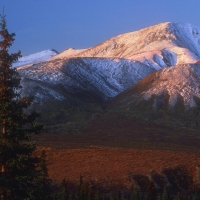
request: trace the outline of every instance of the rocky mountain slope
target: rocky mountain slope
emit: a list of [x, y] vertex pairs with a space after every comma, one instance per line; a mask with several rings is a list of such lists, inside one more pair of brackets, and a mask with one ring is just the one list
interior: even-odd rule
[[113, 109], [117, 108], [123, 112], [126, 112], [126, 114], [131, 115], [138, 118], [165, 124], [177, 125], [177, 124], [186, 126], [199, 127], [200, 125], [200, 64], [183, 64], [180, 65], [169, 67], [155, 72], [149, 75], [122, 93], [113, 99], [111, 105]]
[[[45, 94], [47, 95], [47, 100], [51, 96], [53, 98], [62, 100], [64, 98], [64, 94], [60, 93], [56, 89], [53, 93], [53, 87], [58, 86], [67, 92], [77, 93], [82, 92], [88, 92], [99, 98], [99, 100], [105, 100], [118, 94], [134, 84], [144, 77], [156, 70], [137, 61], [130, 61], [126, 59], [119, 59], [97, 58], [72, 58], [65, 60], [56, 60], [30, 65], [23, 66], [18, 68], [19, 72], [24, 78], [37, 82], [38, 87], [42, 88], [44, 84], [46, 88], [49, 87], [44, 95], [41, 92], [37, 93], [33, 91], [33, 87], [29, 87], [29, 93], [30, 92], [41, 101], [45, 100]], [[26, 94], [28, 91], [25, 91]], [[24, 84], [24, 88], [26, 87]]]
[[70, 49], [52, 57], [44, 62], [36, 64], [28, 65], [19, 68], [19, 72], [25, 77], [34, 80], [51, 85], [62, 84], [67, 91], [75, 91], [82, 90], [93, 93], [101, 99], [107, 99], [115, 96], [140, 80], [152, 72], [165, 67], [185, 63], [194, 63], [200, 59], [200, 28], [198, 27], [187, 24], [173, 23], [162, 23], [137, 31], [123, 34], [110, 39], [92, 48], [80, 50]]
[[[198, 70], [193, 67], [190, 69], [186, 67], [192, 65], [183, 65], [187, 63], [196, 63], [200, 58], [200, 27], [194, 26], [189, 24], [173, 23], [166, 22], [145, 28], [141, 30], [123, 34], [112, 38], [96, 46], [86, 49], [69, 49], [53, 56], [48, 52], [46, 57], [42, 62], [38, 62], [36, 55], [32, 59], [25, 59], [24, 62], [29, 60], [29, 64], [21, 66], [22, 61], [15, 63], [14, 67], [19, 66], [18, 70], [22, 77], [23, 95], [33, 95], [35, 98], [35, 106], [43, 112], [46, 105], [46, 112], [51, 113], [53, 108], [53, 117], [49, 118], [49, 122], [56, 124], [57, 122], [65, 124], [71, 120], [74, 121], [74, 118], [86, 120], [90, 120], [94, 115], [104, 112], [104, 107], [103, 102], [118, 95], [141, 80], [147, 83], [144, 78], [155, 71], [165, 68], [162, 72], [163, 79], [165, 79], [163, 74], [167, 74], [167, 82], [158, 81], [155, 87], [150, 90], [144, 91], [143, 97], [144, 101], [151, 100], [153, 96], [158, 96], [158, 103], [153, 104], [153, 107], [159, 107], [160, 98], [168, 99], [169, 103], [172, 107], [177, 101], [177, 99], [182, 99], [183, 105], [190, 109], [197, 106], [196, 99], [199, 98], [198, 81], [190, 76], [182, 76], [185, 74], [190, 74], [191, 70]], [[185, 89], [179, 80], [184, 80], [184, 84], [188, 86], [184, 97], [182, 97], [183, 90]], [[142, 96], [139, 92], [136, 96], [134, 91], [132, 97], [137, 99]], [[124, 97], [124, 107], [127, 107], [126, 97]], [[67, 114], [62, 114], [70, 110], [71, 116]], [[168, 67], [178, 65], [178, 68], [170, 68]], [[168, 88], [161, 92], [160, 88]], [[171, 75], [167, 70], [172, 70]], [[174, 87], [167, 87], [172, 84]], [[148, 83], [145, 87], [149, 88]], [[198, 76], [195, 73], [194, 77]], [[62, 103], [64, 107], [60, 106]]]

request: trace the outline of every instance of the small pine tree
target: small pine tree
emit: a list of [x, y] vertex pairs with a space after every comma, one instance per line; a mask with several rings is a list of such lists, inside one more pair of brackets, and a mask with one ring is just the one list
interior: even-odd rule
[[153, 182], [154, 181], [150, 181], [148, 188], [146, 200], [156, 200], [157, 199], [156, 196], [156, 191], [155, 186]]
[[141, 199], [139, 189], [136, 187], [135, 187], [132, 194], [131, 199], [132, 200], [140, 200]]
[[200, 199], [199, 194], [199, 192], [197, 186], [194, 187], [194, 192], [192, 196], [193, 196], [192, 200], [199, 200]]
[[167, 187], [165, 185], [163, 193], [161, 197], [161, 200], [170, 200], [170, 196], [168, 192]]
[[67, 186], [66, 179], [63, 179], [61, 186], [61, 190], [59, 194], [58, 195], [58, 200], [68, 200], [69, 199], [69, 195], [67, 190]]
[[51, 192], [52, 194], [51, 187], [51, 179], [49, 177], [47, 166], [46, 164], [47, 160], [47, 155], [45, 150], [43, 150], [39, 158], [40, 160], [39, 164], [38, 169], [40, 173], [40, 175], [37, 179], [38, 192], [37, 190], [35, 196], [44, 200], [49, 200], [51, 197]]
[[117, 200], [121, 200], [122, 199], [122, 195], [120, 190], [118, 190]]
[[83, 183], [83, 176], [80, 176], [78, 188], [77, 194], [76, 195], [76, 199], [79, 200], [87, 200], [88, 196], [88, 192], [89, 192], [87, 185]]
[[56, 199], [61, 200], [68, 200], [69, 198], [69, 194], [68, 196], [67, 189], [64, 187], [62, 187], [62, 188], [59, 194], [58, 193], [58, 198]]
[[97, 190], [94, 196], [94, 200], [100, 200], [100, 196], [98, 191]]
[[94, 187], [92, 183], [90, 183], [88, 187], [88, 195], [87, 200], [91, 200], [95, 199], [95, 194]]
[[185, 200], [181, 197], [180, 193], [178, 193], [175, 198], [175, 200]]
[[16, 69], [12, 67], [12, 63], [16, 62], [21, 55], [20, 51], [17, 53], [10, 54], [8, 51], [14, 41], [14, 33], [10, 34], [7, 29], [6, 24], [6, 17], [3, 12], [1, 16], [0, 31], [0, 191], [1, 199], [5, 200], [14, 200], [37, 199], [34, 197], [35, 191], [38, 188], [36, 184], [37, 180], [40, 175], [40, 171], [37, 169], [40, 162], [39, 158], [33, 156], [32, 154], [36, 147], [34, 142], [30, 142], [31, 137], [31, 133], [38, 133], [42, 130], [43, 126], [36, 123], [35, 121], [39, 115], [35, 112], [31, 112], [30, 114], [25, 114], [24, 110], [30, 106], [31, 102], [30, 98], [20, 97], [20, 91], [21, 87], [20, 82], [20, 77]]

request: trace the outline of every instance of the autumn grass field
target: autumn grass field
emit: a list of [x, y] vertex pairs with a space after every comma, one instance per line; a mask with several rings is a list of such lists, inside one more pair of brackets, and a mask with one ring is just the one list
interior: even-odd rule
[[67, 134], [63, 133], [57, 134], [43, 134], [31, 137], [38, 144], [37, 153], [43, 149], [46, 150], [48, 159], [47, 161], [50, 177], [53, 181], [58, 182], [65, 178], [73, 182], [77, 182], [81, 174], [87, 180], [93, 180], [105, 183], [107, 181], [116, 184], [122, 184], [130, 187], [130, 174], [143, 174], [148, 176], [152, 171], [161, 172], [162, 169], [179, 165], [185, 165], [192, 174], [195, 170], [196, 166], [200, 165], [200, 132], [197, 130], [190, 130], [186, 128], [178, 128], [155, 125], [144, 123], [125, 117], [120, 114], [112, 113], [108, 113], [98, 116], [85, 127], [84, 131], [76, 134]]

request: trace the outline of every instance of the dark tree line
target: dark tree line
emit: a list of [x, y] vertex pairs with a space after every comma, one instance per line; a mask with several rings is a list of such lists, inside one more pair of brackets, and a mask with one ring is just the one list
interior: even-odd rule
[[147, 176], [139, 174], [133, 174], [129, 177], [133, 184], [133, 187], [128, 189], [125, 187], [117, 185], [113, 187], [111, 183], [105, 184], [104, 187], [93, 181], [88, 182], [83, 180], [83, 177], [80, 177], [79, 184], [75, 185], [69, 181], [64, 180], [60, 185], [59, 188], [54, 196], [52, 196], [54, 200], [200, 200], [200, 190], [199, 186], [193, 179], [186, 167], [182, 166], [177, 166], [175, 167], [167, 168], [163, 169], [161, 173], [152, 172], [150, 176]]

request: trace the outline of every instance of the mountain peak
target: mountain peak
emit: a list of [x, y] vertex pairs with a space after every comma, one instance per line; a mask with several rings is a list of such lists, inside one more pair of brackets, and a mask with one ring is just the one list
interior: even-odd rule
[[28, 55], [29, 56], [24, 56], [20, 58], [19, 58], [17, 62], [13, 64], [13, 67], [17, 67], [25, 65], [30, 64], [41, 62], [48, 60], [50, 57], [54, 56], [59, 53], [55, 50], [54, 49], [50, 50], [49, 49], [47, 50], [43, 50], [43, 51]]
[[56, 55], [49, 60], [53, 60], [58, 59], [63, 59], [71, 57], [74, 57], [78, 54], [86, 50], [87, 49], [76, 49], [71, 47], [63, 51], [57, 55]]
[[[144, 63], [156, 69], [160, 69], [167, 66], [171, 66], [171, 63], [167, 60], [168, 64], [164, 62], [170, 57], [174, 57], [173, 59], [174, 61], [176, 56], [176, 62], [172, 64], [194, 63], [200, 59], [200, 27], [189, 24], [166, 22], [163, 23], [158, 24], [136, 31], [122, 34], [107, 40], [101, 43], [96, 46], [77, 54], [76, 57], [90, 57], [123, 58], [132, 60], [136, 60]], [[164, 48], [168, 53], [167, 58], [163, 53]]]

